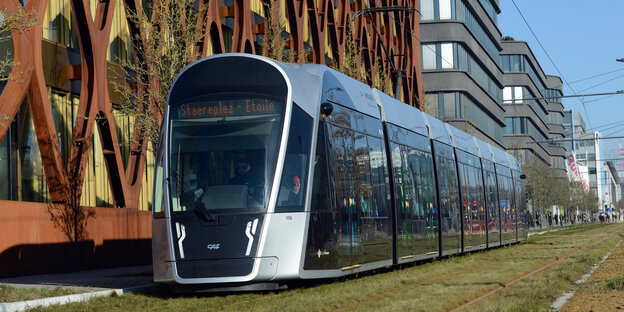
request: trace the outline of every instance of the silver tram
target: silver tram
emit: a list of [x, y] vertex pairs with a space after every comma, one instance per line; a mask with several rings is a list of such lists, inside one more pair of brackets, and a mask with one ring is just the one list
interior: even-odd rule
[[153, 270], [155, 282], [181, 284], [210, 284], [214, 287], [272, 288], [290, 280], [338, 277], [393, 265], [518, 242], [527, 238], [527, 213], [520, 165], [516, 159], [505, 152], [362, 83], [322, 65], [281, 63], [260, 56], [244, 54], [221, 54], [199, 60], [185, 69], [171, 87], [157, 151], [153, 208]]

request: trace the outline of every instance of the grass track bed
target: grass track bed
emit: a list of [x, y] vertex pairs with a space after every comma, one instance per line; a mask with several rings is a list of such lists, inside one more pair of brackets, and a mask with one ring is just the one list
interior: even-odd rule
[[[84, 303], [53, 307], [40, 310], [47, 311], [157, 311], [185, 310], [192, 311], [416, 311], [440, 311], [451, 310], [521, 277], [525, 277], [476, 303], [466, 307], [466, 311], [536, 311], [547, 310], [554, 300], [566, 291], [621, 239], [620, 234], [624, 233], [624, 224], [608, 224], [571, 227], [541, 235], [535, 234], [523, 243], [441, 260], [387, 272], [278, 292], [237, 294], [169, 296], [165, 294], [155, 295], [126, 295], [119, 297], [96, 298]], [[548, 264], [549, 266], [531, 275], [524, 276]]]

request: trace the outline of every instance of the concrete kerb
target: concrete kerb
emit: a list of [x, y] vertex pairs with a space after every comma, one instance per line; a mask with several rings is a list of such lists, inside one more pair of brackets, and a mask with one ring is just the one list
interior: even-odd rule
[[[157, 289], [159, 285], [151, 284], [149, 285], [137, 286], [120, 289], [108, 289], [76, 294], [45, 298], [24, 301], [5, 303], [0, 303], [0, 312], [17, 312], [38, 307], [45, 307], [53, 305], [61, 305], [78, 302], [84, 302], [93, 298], [110, 296], [114, 294], [120, 296], [126, 293], [141, 293], [153, 291]], [[10, 285], [13, 286], [19, 287], [23, 285]]]
[[[602, 257], [600, 261], [591, 268], [590, 271], [583, 275], [580, 279], [575, 282], [574, 287], [575, 288], [579, 286], [586, 282], [597, 269], [608, 259], [612, 252], [614, 252], [624, 240], [620, 240], [610, 251], [608, 251], [606, 255]], [[555, 311], [559, 311], [563, 306], [575, 293], [575, 289], [573, 289], [566, 292], [561, 296], [555, 300], [555, 302], [549, 307]]]

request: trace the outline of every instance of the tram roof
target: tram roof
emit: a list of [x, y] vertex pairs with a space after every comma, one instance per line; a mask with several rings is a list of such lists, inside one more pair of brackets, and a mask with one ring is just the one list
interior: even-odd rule
[[429, 133], [427, 125], [421, 111], [414, 107], [412, 107], [388, 95], [377, 89], [373, 89], [373, 92], [382, 106], [386, 121], [424, 136], [429, 137]]
[[[518, 161], [508, 153], [476, 138], [432, 116], [427, 114], [361, 82], [324, 65], [283, 63], [262, 56], [242, 53], [230, 53], [211, 56], [197, 61], [183, 70], [172, 86], [169, 101], [176, 102], [182, 98], [207, 92], [206, 77], [212, 77], [216, 73], [220, 73], [219, 79], [212, 79], [209, 87], [223, 91], [233, 86], [227, 84], [245, 84], [254, 88], [260, 93], [271, 86], [271, 82], [280, 79], [280, 72], [289, 89], [291, 100], [312, 116], [318, 116], [320, 103], [333, 102], [377, 118], [382, 118], [396, 125], [422, 135], [508, 167], [514, 170], [521, 171]], [[266, 76], [248, 75], [236, 75], [228, 68], [215, 68], [211, 61], [220, 58], [239, 58], [238, 65], [245, 68], [237, 71], [246, 73], [261, 72]], [[278, 71], [266, 71], [267, 66], [271, 66]]]

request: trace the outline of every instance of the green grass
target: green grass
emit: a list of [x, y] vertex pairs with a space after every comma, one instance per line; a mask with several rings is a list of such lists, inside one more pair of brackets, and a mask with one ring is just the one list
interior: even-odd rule
[[466, 310], [491, 311], [535, 311], [546, 310], [551, 303], [565, 291], [609, 250], [616, 244], [620, 237], [616, 235], [607, 236], [600, 234], [624, 231], [624, 225], [611, 224], [565, 228], [550, 235], [535, 235], [525, 242], [484, 252], [476, 252], [463, 256], [449, 258], [396, 270], [278, 292], [210, 295], [171, 296], [167, 294], [153, 295], [126, 295], [118, 297], [97, 298], [84, 303], [52, 307], [40, 310], [47, 311], [162, 311], [180, 310], [197, 311], [378, 311], [443, 311], [452, 309], [481, 295], [576, 250], [583, 245], [587, 247], [525, 279], [515, 283], [471, 306]]
[[605, 286], [607, 289], [614, 290], [624, 290], [624, 277], [618, 277], [607, 281]]
[[17, 288], [4, 284], [0, 284], [0, 302], [13, 302], [30, 300], [51, 297], [73, 294], [85, 292], [85, 288], [75, 287], [61, 287], [63, 286], [50, 287]]

